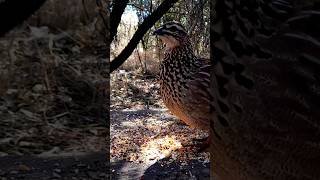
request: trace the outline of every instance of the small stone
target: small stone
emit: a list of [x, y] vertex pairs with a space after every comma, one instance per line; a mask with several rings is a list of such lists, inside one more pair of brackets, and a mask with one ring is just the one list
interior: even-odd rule
[[41, 92], [45, 90], [45, 89], [44, 85], [40, 84], [37, 84], [33, 86], [32, 90], [35, 92]]

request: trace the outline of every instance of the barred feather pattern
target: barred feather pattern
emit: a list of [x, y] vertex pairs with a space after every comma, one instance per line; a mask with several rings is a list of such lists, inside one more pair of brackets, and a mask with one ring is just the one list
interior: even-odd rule
[[216, 118], [211, 119], [211, 131], [214, 135], [211, 144], [211, 164], [213, 179], [218, 180], [227, 180], [231, 179], [244, 180], [267, 180], [271, 179], [310, 180], [320, 180], [320, 34], [320, 20], [319, 1], [313, 0], [300, 1], [296, 0], [232, 0], [228, 1], [217, 0], [215, 7], [217, 15], [211, 30], [212, 42], [213, 46], [211, 50], [215, 65], [211, 75], [212, 89], [215, 98]]
[[166, 50], [164, 58], [160, 66], [160, 74], [159, 78], [160, 86], [160, 94], [164, 103], [172, 113], [191, 127], [207, 130], [209, 127], [210, 121], [209, 117], [211, 112], [208, 104], [213, 101], [213, 97], [210, 93], [209, 89], [210, 83], [210, 70], [211, 66], [208, 60], [199, 58], [194, 55], [192, 47], [187, 37], [185, 37], [184, 41], [180, 39], [182, 45], [175, 48]]

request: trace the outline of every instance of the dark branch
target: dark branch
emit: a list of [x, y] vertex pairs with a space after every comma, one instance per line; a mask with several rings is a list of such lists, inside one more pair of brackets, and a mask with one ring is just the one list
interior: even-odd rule
[[10, 30], [19, 24], [20, 24], [25, 20], [32, 14], [42, 6], [42, 4], [47, 0], [5, 0], [4, 2], [0, 3], [0, 23], [1, 21], [0, 30], [0, 36], [2, 36]]
[[112, 21], [110, 29], [110, 37], [111, 41], [113, 40], [117, 32], [117, 29], [119, 24], [121, 20], [121, 17], [129, 1], [130, 0], [115, 0], [114, 3], [112, 11], [110, 15], [110, 18]]
[[129, 3], [128, 5], [135, 7], [135, 8], [141, 10], [139, 11], [144, 11], [144, 8], [139, 6], [140, 5], [137, 5], [133, 3]]
[[149, 16], [148, 16], [138, 28], [137, 30], [128, 44], [120, 54], [112, 61], [111, 62], [110, 68], [110, 72], [114, 72], [113, 71], [121, 66], [131, 54], [139, 42], [143, 37], [146, 32], [167, 12], [178, 0], [164, 0], [160, 6]]

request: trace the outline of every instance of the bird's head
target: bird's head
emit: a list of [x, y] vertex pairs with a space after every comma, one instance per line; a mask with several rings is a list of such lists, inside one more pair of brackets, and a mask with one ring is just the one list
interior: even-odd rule
[[172, 21], [164, 24], [158, 29], [153, 32], [153, 35], [157, 35], [166, 46], [166, 47], [170, 49], [181, 45], [187, 41], [187, 32], [183, 26], [179, 23], [174, 21]]

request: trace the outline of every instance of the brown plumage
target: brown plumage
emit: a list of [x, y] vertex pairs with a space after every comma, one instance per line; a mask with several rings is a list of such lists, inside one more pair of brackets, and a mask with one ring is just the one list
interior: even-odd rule
[[208, 60], [196, 57], [186, 31], [180, 23], [174, 22], [168, 22], [159, 29], [154, 32], [162, 41], [166, 46], [165, 55], [160, 67], [160, 74], [159, 78], [160, 86], [160, 94], [164, 103], [171, 112], [188, 125], [192, 127], [207, 130], [209, 129], [210, 121], [210, 113], [209, 103], [213, 101], [212, 96], [209, 91], [210, 79], [210, 64]]
[[213, 138], [211, 144], [211, 157], [212, 179], [217, 180], [316, 180], [320, 180], [320, 45], [319, 41], [320, 21], [319, 1], [308, 0], [304, 1], [292, 0], [271, 0], [231, 1], [217, 0], [215, 9], [217, 13], [216, 19], [212, 19], [213, 24], [211, 32], [213, 39], [211, 52], [214, 59], [214, 68], [211, 75], [213, 88], [217, 118], [213, 118], [211, 123]]

